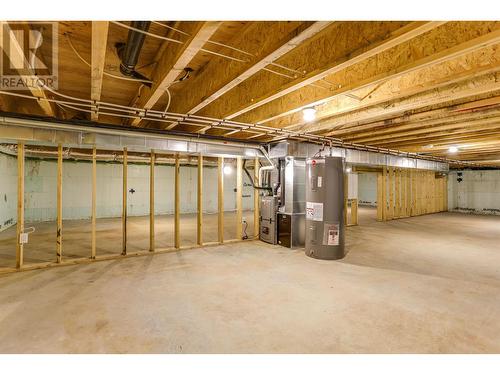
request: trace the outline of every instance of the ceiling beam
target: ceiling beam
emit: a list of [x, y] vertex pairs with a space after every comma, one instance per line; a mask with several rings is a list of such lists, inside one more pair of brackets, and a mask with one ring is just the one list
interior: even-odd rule
[[189, 114], [194, 114], [235, 87], [261, 70], [300, 45], [304, 42], [317, 34], [331, 24], [333, 23], [329, 21], [319, 21], [314, 23], [298, 33], [298, 35], [294, 36], [276, 49], [256, 62], [251, 66], [235, 78], [231, 80], [219, 89], [214, 92], [204, 99], [197, 105], [187, 112]]
[[[468, 74], [466, 70], [482, 69], [485, 65], [498, 66], [498, 43], [500, 43], [500, 29], [496, 28], [492, 32], [490, 23], [465, 23], [464, 25], [450, 22], [428, 33], [374, 57], [366, 60], [328, 77], [327, 80], [341, 86], [326, 90], [319, 90], [314, 87], [305, 87], [279, 100], [268, 104], [237, 119], [238, 121], [265, 123], [269, 126], [278, 127], [298, 127], [305, 125], [300, 110], [308, 106], [316, 107], [318, 120], [334, 115], [336, 111], [349, 109], [356, 110], [356, 106], [370, 100], [379, 99], [383, 96], [397, 95], [402, 91], [422, 91], [447, 79], [452, 81], [458, 74]], [[361, 90], [367, 91], [373, 88], [377, 89], [365, 97], [361, 102], [345, 97], [345, 94], [357, 93]], [[318, 130], [316, 125], [306, 124], [309, 129]], [[430, 52], [425, 55], [421, 51]]]
[[[92, 21], [92, 31], [91, 54], [91, 100], [96, 102], [101, 100], [101, 96], [103, 79], [106, 53], [109, 23], [108, 21]], [[98, 112], [96, 111], [91, 113], [91, 121], [98, 121]]]
[[[319, 66], [300, 77], [281, 85], [273, 90], [259, 95], [255, 95], [255, 99], [251, 102], [247, 102], [238, 104], [240, 108], [234, 109], [229, 113], [218, 113], [228, 119], [233, 119], [255, 109], [311, 84], [323, 79], [332, 74], [378, 54], [397, 45], [429, 31], [443, 24], [445, 22], [412, 22], [407, 25], [393, 31], [388, 34], [384, 33], [372, 43], [366, 45], [366, 40], [363, 42], [358, 41], [358, 45], [354, 45], [350, 51], [346, 51], [346, 55], [332, 57], [326, 64]], [[341, 25], [343, 29], [333, 30], [334, 34], [329, 36], [325, 34], [325, 39], [337, 39], [342, 32], [348, 34], [341, 36], [348, 39], [354, 37], [350, 35], [349, 26], [349, 22]], [[314, 51], [300, 51], [306, 55], [315, 56]], [[366, 22], [363, 26], [368, 30], [371, 25]], [[323, 47], [328, 44], [323, 42]], [[325, 51], [322, 53], [326, 54], [329, 52]], [[391, 26], [389, 22], [387, 26]]]
[[[347, 139], [362, 137], [375, 131], [379, 134], [389, 132], [393, 129], [401, 129], [412, 128], [416, 123], [420, 126], [431, 125], [475, 118], [479, 116], [487, 116], [498, 111], [497, 105], [500, 105], [500, 96], [480, 100], [476, 100], [457, 105], [436, 109], [414, 113], [388, 119], [365, 123], [361, 125], [338, 129], [328, 133], [332, 136]], [[488, 108], [485, 103], [488, 103]]]
[[[138, 106], [145, 109], [151, 109], [171, 85], [185, 69], [194, 57], [217, 30], [223, 22], [210, 21], [205, 22], [198, 22], [192, 25], [192, 29], [188, 31], [190, 35], [188, 40], [182, 45], [172, 46], [172, 48], [167, 48], [161, 58], [153, 75], [153, 87], [146, 90], [139, 101]], [[137, 118], [132, 121], [132, 125], [137, 126], [141, 120]]]
[[241, 80], [243, 77], [246, 81], [257, 72], [256, 68], [263, 68], [271, 62], [264, 65], [268, 58], [275, 59], [281, 54], [286, 54], [288, 48], [293, 46], [287, 44], [295, 38], [301, 45], [306, 40], [313, 39], [313, 33], [320, 33], [320, 28], [327, 28], [326, 23], [295, 21], [285, 22], [281, 21], [273, 22], [258, 21], [256, 22], [249, 22], [233, 37], [227, 41], [228, 45], [234, 46], [245, 53], [240, 55], [244, 60], [236, 62], [222, 57], [212, 57], [210, 61], [188, 81], [184, 83], [182, 89], [177, 90], [172, 100], [171, 111], [181, 113], [194, 113], [203, 109], [214, 101], [223, 96], [245, 81]]
[[412, 143], [417, 145], [420, 144], [425, 146], [426, 143], [432, 143], [432, 141], [438, 141], [449, 136], [474, 136], [481, 132], [493, 129], [500, 127], [500, 118], [481, 120], [473, 122], [456, 124], [452, 126], [450, 125], [439, 127], [435, 129], [422, 129], [404, 134], [396, 134], [391, 138], [367, 140], [353, 141], [353, 143], [367, 144], [377, 146], [393, 144], [392, 148], [397, 148], [397, 145], [408, 144]]
[[498, 118], [500, 115], [500, 108], [493, 108], [487, 115], [481, 112], [466, 113], [456, 116], [452, 116], [448, 118], [422, 122], [413, 122], [398, 126], [390, 126], [384, 129], [379, 129], [366, 132], [347, 137], [341, 137], [342, 140], [356, 143], [388, 139], [393, 140], [395, 137], [428, 132], [457, 128], [461, 126], [471, 126], [476, 123], [481, 123], [481, 121], [491, 121]]
[[[3, 32], [11, 33], [11, 30], [8, 22], [0, 21], [0, 48], [10, 59], [14, 59], [18, 61], [24, 60], [24, 69], [17, 69], [18, 76], [25, 76], [30, 81], [37, 81], [36, 75], [26, 58], [23, 50], [16, 38], [9, 38], [10, 46], [9, 51], [5, 50], [5, 46], [3, 45], [4, 37]], [[55, 113], [50, 103], [46, 100], [36, 100], [44, 115], [51, 117], [55, 117]], [[33, 96], [42, 99], [47, 99], [47, 95], [45, 90], [38, 86], [31, 85], [27, 87]], [[27, 24], [24, 32], [29, 32], [29, 27]]]
[[[465, 62], [463, 65], [461, 60], [454, 62], [453, 66], [436, 66], [432, 69], [427, 68], [386, 82], [371, 88], [372, 89], [363, 95], [361, 100], [354, 100], [348, 97], [340, 96], [329, 102], [316, 108], [319, 115], [318, 122], [325, 121], [329, 118], [346, 114], [375, 106], [384, 107], [389, 107], [399, 100], [418, 95], [423, 95], [437, 89], [442, 89], [453, 84], [458, 84], [465, 81], [471, 81], [474, 79], [490, 73], [496, 73], [500, 71], [500, 55], [498, 55], [499, 59], [497, 63], [482, 65], [476, 68], [470, 67]], [[300, 113], [298, 116], [293, 116], [299, 121], [294, 125], [286, 126], [287, 129], [296, 130], [308, 129], [313, 131], [316, 125], [305, 123]], [[354, 131], [351, 126], [345, 125], [332, 130], [331, 134], [335, 133], [336, 136]], [[360, 130], [371, 127], [368, 125], [361, 125], [359, 124], [355, 127]], [[455, 67], [459, 67], [460, 72], [456, 72]], [[433, 75], [437, 78], [431, 80]]]
[[[380, 121], [395, 117], [428, 107], [437, 106], [454, 105], [455, 101], [463, 100], [493, 93], [500, 90], [498, 83], [498, 73], [493, 74], [488, 74], [477, 78], [472, 81], [467, 81], [444, 88], [432, 90], [423, 94], [407, 98], [382, 106], [372, 106], [361, 110], [340, 115], [319, 122], [319, 124], [313, 125], [307, 130], [310, 132], [321, 130], [355, 127], [369, 122]], [[331, 130], [327, 135], [333, 135], [336, 130]]]

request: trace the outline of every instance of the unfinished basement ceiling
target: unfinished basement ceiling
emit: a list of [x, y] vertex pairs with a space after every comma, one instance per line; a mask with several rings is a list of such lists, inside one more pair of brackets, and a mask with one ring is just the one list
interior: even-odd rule
[[[127, 41], [131, 25], [129, 21], [100, 22], [58, 22], [59, 82], [58, 90], [0, 91], [0, 108], [3, 112], [44, 116], [60, 120], [83, 120], [121, 125], [126, 128], [147, 128], [221, 136], [231, 140], [238, 139], [266, 142], [299, 136], [320, 136], [345, 142], [473, 162], [480, 166], [499, 166], [500, 158], [498, 132], [500, 128], [500, 87], [498, 83], [500, 66], [500, 23], [492, 21], [478, 22], [460, 21], [436, 22], [372, 21], [368, 22], [286, 21], [273, 22], [155, 21], [150, 24], [135, 69], [144, 78], [140, 81], [120, 73], [120, 58], [116, 46]], [[313, 106], [317, 112], [314, 121], [304, 122], [302, 110]], [[46, 49], [40, 48], [36, 55], [43, 60], [48, 58]], [[458, 147], [458, 152], [450, 154], [451, 146]]]

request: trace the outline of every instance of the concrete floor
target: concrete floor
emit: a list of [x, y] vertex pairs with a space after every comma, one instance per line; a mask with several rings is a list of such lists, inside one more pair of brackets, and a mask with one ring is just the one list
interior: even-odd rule
[[254, 241], [155, 255], [11, 274], [0, 276], [0, 353], [47, 353], [267, 353], [499, 353], [500, 346], [500, 217], [475, 216], [445, 213], [379, 223], [374, 220], [375, 210], [360, 208], [360, 226], [347, 228], [347, 255], [342, 261], [322, 261], [306, 257], [302, 250], [291, 250]]
[[[26, 223], [26, 228], [33, 226], [36, 230], [29, 238], [29, 243], [24, 246], [24, 261], [26, 265], [52, 261], [56, 260], [56, 222], [40, 222], [38, 223]], [[91, 255], [91, 220], [63, 220], [63, 257], [68, 259], [87, 258]], [[121, 218], [108, 218], [96, 220], [96, 255], [121, 254], [122, 234], [121, 230], [122, 226]], [[127, 251], [132, 252], [149, 250], [149, 216], [139, 216], [137, 217], [128, 217], [127, 230]], [[0, 233], [0, 268], [15, 267], [16, 257], [16, 226], [11, 227]], [[174, 244], [174, 220], [173, 215], [160, 215], [155, 217], [155, 240], [156, 248], [172, 248]], [[181, 214], [180, 219], [180, 234], [181, 246], [192, 246], [196, 244], [197, 214]], [[203, 214], [203, 236], [204, 242], [216, 242], [218, 233], [218, 214]], [[236, 238], [236, 212], [227, 210], [224, 214], [224, 236], [226, 240]], [[244, 211], [243, 216], [249, 224], [246, 230], [248, 236], [253, 236], [253, 211]]]

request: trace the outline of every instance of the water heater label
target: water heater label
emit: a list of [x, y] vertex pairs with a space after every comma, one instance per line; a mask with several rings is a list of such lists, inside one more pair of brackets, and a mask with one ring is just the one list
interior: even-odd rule
[[312, 220], [315, 221], [323, 221], [323, 203], [307, 202], [306, 203], [306, 219]]
[[339, 245], [340, 230], [339, 232], [340, 227], [339, 223], [328, 223], [324, 225], [324, 234], [323, 245], [331, 245], [335, 246]]
[[322, 187], [322, 176], [318, 176], [317, 181], [317, 185], [318, 187]]

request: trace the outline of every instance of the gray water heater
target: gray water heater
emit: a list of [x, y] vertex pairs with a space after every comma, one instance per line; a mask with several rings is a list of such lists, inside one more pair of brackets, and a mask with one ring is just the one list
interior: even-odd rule
[[306, 159], [306, 218], [305, 251], [308, 256], [320, 259], [342, 259], [345, 255], [345, 227], [343, 209], [344, 211], [344, 162], [342, 157], [321, 157]]

